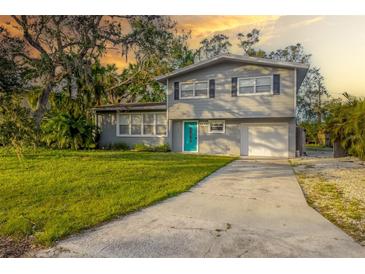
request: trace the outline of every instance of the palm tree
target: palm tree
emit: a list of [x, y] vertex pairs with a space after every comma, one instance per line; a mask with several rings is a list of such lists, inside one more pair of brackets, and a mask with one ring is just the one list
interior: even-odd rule
[[93, 123], [89, 120], [83, 115], [77, 116], [73, 116], [72, 114], [64, 112], [59, 112], [54, 114], [50, 117], [47, 117], [42, 124], [42, 140], [46, 143], [48, 147], [52, 147], [62, 149], [67, 148], [76, 149], [74, 150], [85, 148], [94, 148], [95, 146], [96, 128]]
[[362, 98], [357, 98], [345, 93], [343, 94], [346, 100], [346, 101], [339, 100], [339, 99], [331, 101], [327, 106], [326, 130], [331, 134], [332, 141], [339, 141], [342, 147], [351, 155], [357, 156], [362, 159], [365, 159], [365, 100]]

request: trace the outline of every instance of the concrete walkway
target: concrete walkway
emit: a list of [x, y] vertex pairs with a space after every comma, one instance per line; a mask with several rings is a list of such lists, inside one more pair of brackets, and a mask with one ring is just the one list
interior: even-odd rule
[[37, 257], [365, 257], [365, 249], [307, 205], [293, 172], [286, 160], [238, 160], [211, 175], [188, 192], [148, 208], [59, 242], [54, 248], [38, 252]]

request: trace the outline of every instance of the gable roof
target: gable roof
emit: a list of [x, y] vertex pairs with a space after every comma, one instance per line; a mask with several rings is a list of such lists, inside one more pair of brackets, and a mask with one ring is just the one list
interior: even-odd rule
[[166, 110], [166, 102], [152, 102], [148, 103], [134, 103], [118, 104], [104, 105], [96, 107], [93, 108], [94, 111], [99, 112], [120, 111], [162, 111]]
[[277, 67], [297, 69], [297, 86], [301, 84], [309, 68], [309, 65], [301, 63], [288, 62], [284, 62], [265, 58], [253, 57], [242, 55], [227, 54], [224, 54], [205, 60], [196, 63], [176, 70], [168, 74], [163, 75], [156, 78], [157, 81], [161, 83], [166, 83], [167, 79], [200, 69], [216, 64], [221, 63], [227, 61], [244, 63], [245, 64], [251, 64], [268, 66]]

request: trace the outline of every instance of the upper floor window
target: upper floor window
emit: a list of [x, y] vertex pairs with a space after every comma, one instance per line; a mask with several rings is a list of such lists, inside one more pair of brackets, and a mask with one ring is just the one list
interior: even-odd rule
[[204, 81], [200, 82], [196, 82], [190, 83], [192, 82], [181, 83], [180, 90], [180, 98], [184, 99], [185, 98], [208, 98], [208, 83], [207, 81]]
[[272, 88], [272, 83], [273, 81], [272, 76], [263, 76], [261, 77], [239, 78], [238, 81], [238, 95], [260, 94], [272, 94], [273, 89]]
[[166, 136], [167, 132], [167, 124], [166, 113], [151, 113], [147, 112], [142, 114], [140, 113], [132, 113], [128, 114], [126, 113], [122, 113], [118, 114], [117, 131], [118, 136], [153, 136]]

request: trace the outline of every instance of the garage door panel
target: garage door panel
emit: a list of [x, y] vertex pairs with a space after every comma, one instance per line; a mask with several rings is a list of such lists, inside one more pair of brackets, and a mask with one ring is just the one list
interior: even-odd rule
[[257, 156], [288, 157], [288, 126], [284, 125], [262, 125], [258, 126], [248, 126], [247, 143], [248, 148], [247, 149], [249, 156]]

